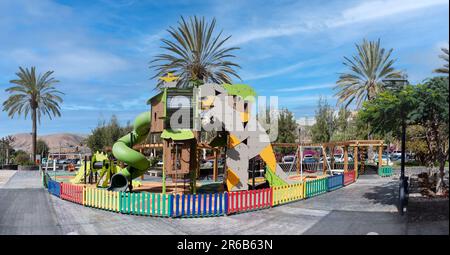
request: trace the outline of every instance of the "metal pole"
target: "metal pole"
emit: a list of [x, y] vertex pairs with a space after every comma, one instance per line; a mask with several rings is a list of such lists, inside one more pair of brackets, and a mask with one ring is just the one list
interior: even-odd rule
[[300, 171], [301, 181], [303, 181], [303, 146], [300, 146]]
[[87, 155], [85, 155], [84, 160], [84, 184], [88, 183], [87, 182], [86, 172], [87, 170]]

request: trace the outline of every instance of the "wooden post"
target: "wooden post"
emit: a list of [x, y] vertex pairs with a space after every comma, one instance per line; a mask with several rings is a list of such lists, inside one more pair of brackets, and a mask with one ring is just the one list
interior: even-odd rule
[[346, 146], [348, 145], [344, 146], [344, 172], [347, 172], [348, 170], [348, 146]]
[[162, 172], [162, 193], [165, 194], [166, 194], [166, 165], [165, 154], [166, 146], [168, 146], [168, 144], [166, 140], [163, 140], [163, 155], [162, 157], [163, 161]]
[[214, 149], [214, 154], [213, 171], [213, 178], [215, 182], [217, 181], [218, 177], [218, 156], [217, 149]]
[[334, 153], [334, 145], [330, 145], [330, 164], [331, 170], [334, 170], [335, 169], [335, 165], [333, 164], [335, 164]]
[[358, 178], [358, 146], [355, 146], [354, 149], [353, 157], [354, 161], [354, 167], [355, 175], [355, 179]]
[[301, 148], [300, 143], [297, 147], [297, 155], [296, 170], [297, 175], [301, 174], [300, 173], [300, 168], [301, 154], [300, 152]]
[[382, 165], [382, 153], [383, 147], [382, 145], [377, 148], [379, 148], [378, 155], [378, 168], [380, 169]]
[[[142, 146], [139, 150], [139, 151], [142, 155], [143, 151]], [[144, 180], [144, 175], [145, 174], [141, 175], [141, 178], [140, 176], [141, 180]]]
[[323, 174], [325, 174], [327, 169], [326, 164], [327, 159], [326, 158], [326, 150], [324, 146], [322, 146], [322, 151], [323, 155], [322, 159], [323, 157]]

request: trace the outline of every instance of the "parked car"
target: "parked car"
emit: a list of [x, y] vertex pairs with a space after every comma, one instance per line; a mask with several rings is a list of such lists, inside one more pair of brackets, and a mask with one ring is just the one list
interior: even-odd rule
[[[393, 164], [392, 160], [389, 159], [388, 155], [383, 154], [382, 157], [382, 165], [387, 165], [392, 166]], [[376, 158], [374, 159], [375, 163], [378, 163], [378, 157], [374, 157]]]
[[159, 160], [156, 165], [158, 167], [163, 167], [163, 161], [161, 160]]
[[294, 163], [295, 159], [295, 156], [291, 155], [286, 155], [288, 156], [284, 156], [282, 159], [282, 163], [290, 163], [290, 164]]

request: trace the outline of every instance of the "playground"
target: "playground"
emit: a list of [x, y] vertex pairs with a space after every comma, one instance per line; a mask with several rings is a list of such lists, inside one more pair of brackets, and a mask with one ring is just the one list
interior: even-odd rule
[[[85, 206], [127, 214], [167, 217], [206, 217], [227, 215], [265, 209], [331, 192], [356, 182], [359, 176], [371, 168], [375, 168], [379, 176], [388, 177], [392, 175], [392, 167], [383, 164], [382, 155], [384, 145], [382, 140], [356, 140], [315, 144], [270, 143], [267, 132], [252, 114], [256, 94], [250, 86], [242, 84], [206, 84], [188, 89], [175, 88], [176, 78], [170, 74], [160, 78], [165, 84], [159, 93], [148, 100], [151, 110], [138, 115], [134, 122], [133, 131], [117, 140], [112, 147], [83, 157], [79, 169], [70, 168], [66, 171], [51, 171], [46, 165], [41, 172], [42, 184], [53, 196]], [[368, 148], [378, 151], [377, 164], [368, 165]], [[143, 143], [148, 138], [152, 143]]]

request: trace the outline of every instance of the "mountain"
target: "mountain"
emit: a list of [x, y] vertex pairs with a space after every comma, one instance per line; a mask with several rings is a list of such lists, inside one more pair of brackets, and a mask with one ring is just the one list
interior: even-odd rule
[[[52, 134], [48, 135], [38, 136], [38, 138], [46, 142], [50, 149], [50, 152], [57, 153], [61, 150], [61, 152], [74, 152], [77, 145], [81, 151], [86, 148], [81, 145], [87, 137], [87, 135], [74, 134], [68, 133], [58, 133], [56, 134]], [[13, 136], [16, 140], [12, 143], [12, 147], [16, 150], [23, 150], [31, 153], [31, 148], [32, 138], [31, 134], [27, 133], [14, 134]]]

